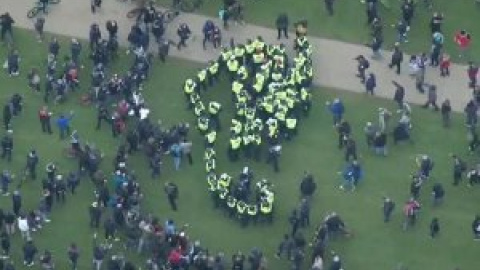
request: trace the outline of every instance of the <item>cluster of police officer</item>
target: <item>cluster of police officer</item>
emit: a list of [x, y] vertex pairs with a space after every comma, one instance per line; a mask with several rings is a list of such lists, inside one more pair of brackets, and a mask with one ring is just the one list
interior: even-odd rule
[[[188, 108], [192, 109], [197, 119], [197, 128], [205, 138], [205, 156], [208, 187], [217, 206], [222, 204], [231, 216], [236, 216], [244, 226], [251, 220], [256, 221], [259, 216], [271, 221], [273, 210], [274, 195], [271, 184], [264, 180], [257, 183], [257, 195], [254, 203], [249, 203], [248, 196], [239, 196], [229, 174], [217, 174], [215, 145], [218, 131], [222, 128], [219, 115], [223, 106], [214, 100], [205, 105], [201, 98], [201, 93], [218, 81], [220, 71], [224, 72], [231, 81], [232, 89], [232, 99], [235, 109], [235, 115], [231, 122], [228, 155], [231, 161], [238, 160], [242, 151], [246, 158], [253, 158], [258, 161], [261, 157], [262, 142], [266, 141], [268, 145], [268, 163], [272, 163], [275, 171], [278, 171], [278, 159], [281, 149], [280, 143], [284, 139], [288, 140], [296, 135], [299, 117], [308, 115], [311, 105], [310, 87], [313, 76], [311, 56], [312, 50], [304, 33], [297, 33], [295, 44], [296, 55], [291, 63], [289, 63], [284, 45], [267, 45], [260, 36], [253, 40], [249, 40], [244, 44], [235, 44], [230, 48], [224, 48], [217, 61], [210, 61], [207, 67], [199, 70], [195, 77], [187, 79], [183, 86]], [[242, 173], [240, 182], [250, 183], [249, 176]], [[249, 190], [248, 184], [242, 189]]]

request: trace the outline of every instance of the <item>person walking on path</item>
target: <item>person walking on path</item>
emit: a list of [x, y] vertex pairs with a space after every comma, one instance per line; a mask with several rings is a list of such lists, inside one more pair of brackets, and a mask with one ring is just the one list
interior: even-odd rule
[[401, 70], [401, 64], [403, 61], [403, 53], [400, 48], [398, 43], [396, 43], [392, 54], [391, 61], [389, 65], [389, 67], [391, 70], [394, 66], [396, 69], [396, 73], [399, 74], [400, 74]]
[[39, 43], [43, 42], [44, 38], [44, 30], [45, 18], [43, 17], [39, 17], [35, 20], [34, 27], [37, 37], [37, 39]]
[[434, 110], [438, 112], [439, 108], [437, 104], [437, 93], [436, 86], [434, 85], [430, 85], [428, 89], [427, 100], [427, 101], [423, 106], [423, 108], [429, 108], [431, 104], [432, 107], [433, 105]]
[[360, 55], [356, 57], [355, 60], [357, 60], [357, 67], [358, 73], [356, 76], [360, 78], [362, 84], [365, 83], [366, 76], [365, 75], [365, 71], [370, 67], [370, 63], [369, 62], [363, 55]]
[[374, 95], [374, 91], [377, 85], [376, 84], [376, 78], [374, 74], [372, 73], [370, 73], [367, 78], [365, 83], [366, 93], [369, 94]]
[[285, 13], [280, 13], [276, 20], [276, 24], [277, 32], [278, 32], [277, 39], [281, 39], [282, 33], [285, 38], [288, 39], [288, 31], [289, 19], [287, 14]]
[[12, 27], [15, 22], [8, 12], [7, 12], [2, 15], [0, 15], [0, 29], [1, 27], [0, 34], [0, 39], [3, 43], [4, 42], [6, 41], [5, 39], [8, 35], [8, 39], [10, 39], [6, 42], [12, 43], [13, 39]]

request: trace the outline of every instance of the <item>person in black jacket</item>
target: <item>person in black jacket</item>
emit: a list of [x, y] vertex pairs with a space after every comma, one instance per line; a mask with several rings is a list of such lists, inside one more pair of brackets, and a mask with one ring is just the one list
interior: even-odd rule
[[10, 162], [12, 157], [13, 144], [13, 140], [11, 135], [13, 131], [9, 130], [8, 130], [6, 135], [2, 138], [1, 142], [1, 146], [2, 150], [1, 158], [4, 159], [6, 158], [8, 162]]
[[390, 65], [389, 63], [389, 68], [397, 67], [396, 68], [396, 73], [399, 74], [400, 74], [401, 70], [401, 64], [403, 61], [403, 53], [400, 49], [398, 44], [395, 44], [394, 50], [392, 55]]
[[392, 81], [393, 85], [397, 88], [396, 89], [394, 93], [394, 97], [393, 100], [397, 103], [400, 109], [403, 108], [405, 93], [405, 88], [401, 85], [395, 81]]
[[441, 105], [440, 112], [441, 110], [442, 120], [443, 126], [447, 128], [450, 127], [451, 121], [451, 117], [450, 115], [452, 110], [449, 99], [446, 99]]
[[10, 123], [12, 118], [12, 109], [10, 105], [10, 103], [6, 103], [3, 110], [3, 121], [4, 127], [7, 131], [10, 127]]
[[24, 260], [23, 264], [30, 267], [34, 265], [35, 254], [36, 255], [38, 251], [38, 250], [32, 240], [28, 240], [26, 244], [23, 247]]
[[0, 16], [0, 28], [1, 30], [0, 35], [0, 39], [1, 41], [5, 41], [5, 38], [8, 33], [9, 39], [13, 39], [12, 28], [12, 27], [15, 22], [12, 18], [8, 12], [7, 12]]
[[282, 13], [277, 17], [276, 21], [276, 25], [277, 31], [278, 32], [277, 39], [280, 39], [283, 32], [284, 37], [287, 39], [288, 39], [288, 29], [289, 21], [288, 17], [286, 13]]
[[300, 187], [301, 196], [304, 197], [311, 197], [314, 193], [315, 191], [317, 186], [314, 180], [314, 178], [312, 174], [307, 172], [304, 172], [304, 175], [301, 182]]
[[191, 31], [189, 27], [186, 23], [182, 23], [177, 30], [177, 35], [179, 36], [180, 40], [177, 45], [177, 49], [180, 50], [181, 50], [182, 47], [187, 47], [186, 42], [190, 37], [191, 33]]
[[109, 34], [109, 39], [117, 37], [118, 29], [118, 25], [116, 20], [108, 20], [106, 23], [106, 28]]

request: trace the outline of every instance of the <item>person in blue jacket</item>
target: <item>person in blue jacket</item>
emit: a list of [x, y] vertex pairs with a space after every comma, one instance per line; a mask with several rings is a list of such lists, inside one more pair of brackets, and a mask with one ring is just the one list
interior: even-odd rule
[[340, 187], [340, 189], [345, 190], [349, 189], [350, 191], [354, 191], [358, 183], [363, 177], [363, 171], [361, 166], [356, 159], [351, 162], [352, 163], [348, 163], [343, 172], [343, 179], [344, 179], [343, 183]]
[[336, 126], [342, 120], [344, 112], [345, 112], [345, 108], [342, 102], [339, 98], [336, 98], [332, 103], [328, 102], [327, 103], [328, 108], [332, 114], [333, 116], [333, 124]]
[[73, 111], [67, 116], [63, 115], [60, 115], [56, 122], [57, 126], [59, 129], [60, 135], [60, 139], [63, 140], [66, 136], [70, 134], [70, 123], [74, 115]]

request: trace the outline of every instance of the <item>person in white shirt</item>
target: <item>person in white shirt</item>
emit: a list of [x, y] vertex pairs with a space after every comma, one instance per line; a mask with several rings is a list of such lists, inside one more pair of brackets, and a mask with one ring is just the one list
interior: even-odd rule
[[23, 215], [20, 215], [17, 220], [18, 226], [19, 229], [22, 237], [25, 241], [31, 240], [30, 229], [29, 227], [27, 218]]

